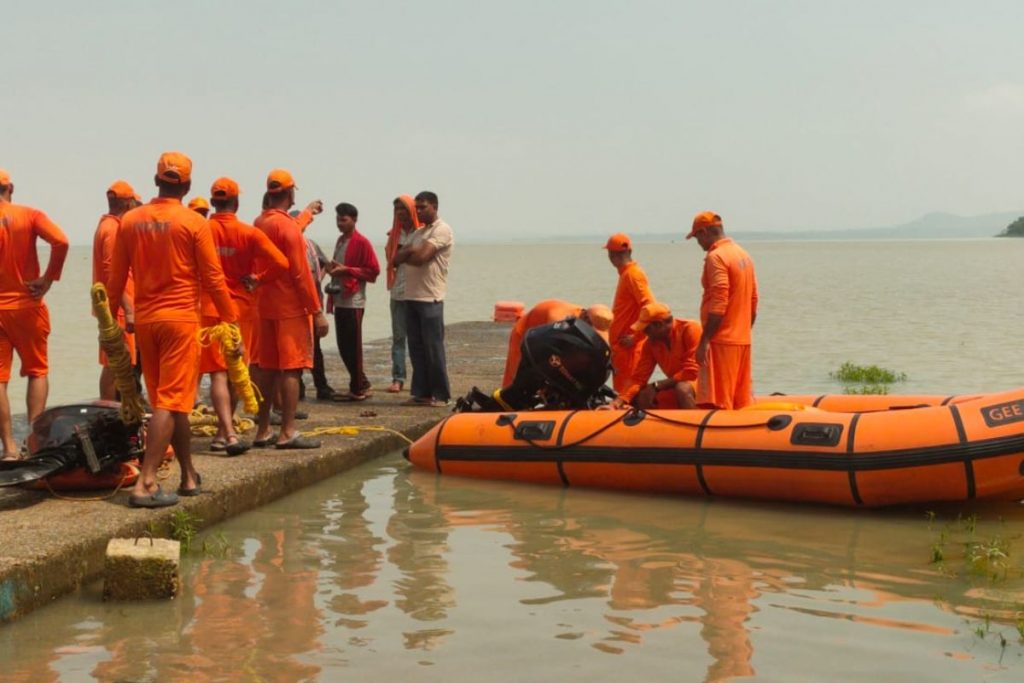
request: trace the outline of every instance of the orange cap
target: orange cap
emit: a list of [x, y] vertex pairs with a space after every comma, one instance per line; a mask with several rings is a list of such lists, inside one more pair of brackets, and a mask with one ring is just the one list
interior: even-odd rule
[[130, 199], [135, 196], [135, 192], [131, 185], [122, 180], [118, 180], [111, 184], [106, 193], [120, 199]]
[[6, 170], [0, 169], [0, 185], [6, 186], [11, 184], [11, 180], [10, 175]]
[[157, 177], [167, 182], [178, 184], [189, 182], [191, 177], [192, 165], [191, 159], [187, 156], [179, 152], [165, 152], [161, 156], [158, 162], [157, 169]]
[[188, 203], [188, 208], [195, 211], [206, 210], [204, 211], [209, 211], [210, 207], [209, 203], [205, 198], [201, 197], [195, 197]]
[[722, 218], [717, 214], [710, 211], [705, 211], [696, 215], [693, 222], [691, 232], [686, 236], [686, 240], [692, 238], [701, 230], [711, 227], [722, 227]]
[[227, 177], [220, 177], [212, 184], [210, 192], [211, 197], [215, 199], [230, 199], [240, 196], [240, 188], [236, 181]]
[[292, 188], [296, 188], [295, 182], [290, 172], [284, 169], [274, 169], [268, 174], [267, 181], [267, 192], [274, 193], [285, 191]]
[[141, 196], [137, 193], [134, 193], [132, 197], [135, 201], [141, 204], [142, 200]]
[[632, 325], [632, 330], [636, 332], [643, 332], [651, 322], [667, 320], [671, 317], [671, 312], [668, 306], [657, 302], [651, 302], [642, 307], [637, 322]]
[[615, 252], [617, 253], [631, 250], [631, 241], [628, 235], [621, 233], [616, 233], [609, 238], [604, 248], [610, 252]]

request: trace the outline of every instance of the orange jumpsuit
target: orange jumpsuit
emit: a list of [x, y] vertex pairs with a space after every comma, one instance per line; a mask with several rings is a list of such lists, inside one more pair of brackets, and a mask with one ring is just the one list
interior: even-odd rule
[[[117, 232], [121, 222], [120, 218], [106, 213], [101, 218], [94, 235], [93, 245], [92, 278], [93, 283], [104, 283], [108, 282], [113, 255]], [[135, 337], [133, 333], [124, 332], [124, 337], [133, 366], [136, 360]], [[134, 281], [130, 271], [125, 290], [125, 298], [133, 302], [134, 292]], [[126, 318], [123, 310], [120, 310], [116, 318], [123, 331], [126, 326]], [[100, 348], [99, 353], [99, 362], [101, 366], [107, 367], [108, 363], [105, 352]]]
[[45, 277], [53, 281], [59, 280], [70, 244], [63, 231], [42, 212], [32, 208], [0, 200], [0, 383], [8, 382], [11, 375], [14, 353], [18, 353], [21, 363], [20, 375], [24, 377], [45, 377], [48, 373], [48, 351], [47, 344], [50, 326], [48, 309], [42, 299], [31, 296], [26, 284], [41, 277], [36, 248], [37, 239], [41, 238], [50, 244], [51, 250]]
[[[225, 277], [226, 283], [239, 314], [239, 325], [247, 358], [254, 358], [256, 350], [253, 344], [254, 329], [259, 320], [256, 292], [247, 291], [241, 280], [248, 275], [254, 275], [261, 285], [272, 281], [287, 271], [289, 262], [261, 230], [238, 220], [234, 213], [218, 212], [209, 217], [211, 233]], [[213, 344], [203, 347], [200, 370], [203, 374], [227, 369], [218, 347]], [[219, 321], [215, 304], [210, 296], [204, 292], [202, 299], [202, 318], [204, 327], [214, 325]]]
[[739, 409], [753, 402], [751, 371], [751, 330], [757, 311], [758, 295], [754, 264], [747, 252], [729, 238], [722, 238], [713, 244], [706, 254], [702, 277], [703, 295], [701, 306], [701, 321], [706, 326], [709, 313], [722, 316], [722, 321], [709, 345], [709, 364], [700, 368], [697, 404], [725, 409]]
[[112, 311], [116, 314], [131, 269], [135, 277], [135, 310], [137, 342], [141, 353], [143, 372], [151, 405], [155, 408], [187, 413], [192, 409], [198, 384], [200, 355], [198, 337], [201, 290], [211, 296], [220, 319], [227, 322], [237, 322], [237, 311], [226, 284], [207, 220], [173, 198], [155, 198], [148, 204], [124, 214], [117, 236], [108, 289]]
[[[666, 376], [679, 382], [689, 382], [695, 386], [699, 371], [699, 366], [696, 359], [696, 352], [703, 328], [696, 320], [674, 319], [667, 343], [648, 338], [641, 346], [629, 384], [620, 394], [620, 398], [628, 402], [632, 400], [651, 377], [656, 366], [660, 368]], [[673, 389], [657, 392], [656, 408], [678, 408]]]
[[320, 304], [307, 258], [302, 229], [312, 218], [307, 210], [295, 218], [278, 209], [267, 209], [255, 220], [255, 226], [262, 231], [288, 260], [288, 274], [268, 283], [259, 289], [258, 306], [260, 321], [258, 336], [258, 363], [261, 368], [272, 370], [295, 370], [313, 367], [313, 336], [311, 315], [320, 310]]
[[501, 386], [506, 388], [512, 381], [518, 368], [521, 356], [520, 351], [522, 340], [527, 331], [539, 326], [556, 322], [571, 316], [579, 316], [583, 310], [581, 306], [555, 299], [541, 301], [520, 317], [513, 327], [510, 335], [507, 358]]
[[[619, 279], [612, 307], [613, 319], [609, 334], [613, 372], [613, 387], [619, 393], [629, 385], [639, 350], [639, 340], [632, 330], [632, 325], [637, 322], [641, 308], [655, 300], [649, 288], [647, 276], [636, 262], [631, 261], [619, 269]], [[622, 346], [619, 341], [622, 336], [633, 335], [637, 343], [630, 347]]]

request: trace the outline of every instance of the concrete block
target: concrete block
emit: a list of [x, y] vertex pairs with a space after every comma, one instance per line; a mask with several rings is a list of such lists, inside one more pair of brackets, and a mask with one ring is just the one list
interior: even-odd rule
[[107, 543], [103, 595], [107, 600], [140, 600], [173, 598], [178, 592], [179, 580], [180, 542], [167, 539], [131, 538], [113, 538]]

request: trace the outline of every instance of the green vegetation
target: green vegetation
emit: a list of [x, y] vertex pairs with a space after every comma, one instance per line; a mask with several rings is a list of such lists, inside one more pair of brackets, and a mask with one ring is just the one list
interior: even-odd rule
[[1000, 237], [1024, 237], [1024, 217], [1020, 217], [1005, 228], [1003, 232], [996, 236]]
[[170, 522], [170, 534], [171, 538], [181, 543], [183, 553], [189, 552], [202, 520], [191, 513], [187, 510], [179, 508], [173, 512]]
[[888, 394], [890, 384], [906, 381], [907, 377], [906, 373], [897, 372], [874, 365], [864, 366], [847, 361], [840, 366], [837, 370], [829, 373], [830, 377], [843, 385], [843, 391], [847, 394]]

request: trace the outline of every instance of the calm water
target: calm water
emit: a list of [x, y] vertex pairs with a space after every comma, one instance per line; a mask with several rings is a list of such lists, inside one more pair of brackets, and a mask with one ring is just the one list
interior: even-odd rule
[[[0, 680], [340, 680], [347, 672], [366, 680], [468, 680], [654, 679], [807, 681], [880, 679], [887, 681], [1024, 681], [1024, 507], [974, 508], [957, 522], [957, 509], [876, 512], [667, 498], [447, 479], [409, 470], [397, 455], [367, 465], [215, 528], [204, 536], [212, 550], [185, 558], [183, 595], [169, 604], [104, 605], [96, 585], [0, 630]], [[759, 391], [837, 392], [827, 373], [845, 360], [883, 365], [910, 375], [901, 391], [947, 393], [1006, 389], [1024, 384], [1019, 348], [1024, 316], [1019, 297], [1024, 239], [933, 242], [752, 243], [763, 298], [755, 340], [755, 381]], [[616, 276], [598, 245], [460, 246], [452, 265], [449, 321], [486, 319], [496, 300], [559, 297], [585, 304], [610, 300]], [[52, 293], [54, 402], [92, 396], [96, 377], [93, 323], [87, 312], [88, 254], [74, 249], [66, 278]], [[701, 255], [695, 245], [639, 245], [635, 255], [649, 273], [654, 291], [680, 315], [697, 315]], [[372, 290], [366, 338], [386, 337], [389, 327], [383, 288]]]
[[[97, 584], [0, 630], [0, 680], [210, 681], [366, 680], [724, 680], [747, 677], [773, 681], [1020, 681], [1024, 676], [1024, 644], [1015, 624], [1024, 618], [1024, 580], [1020, 579], [1024, 511], [1018, 506], [978, 510], [979, 521], [928, 520], [924, 510], [869, 512], [650, 497], [450, 479], [410, 470], [396, 453], [219, 526], [201, 538], [209, 549], [188, 554], [183, 565], [184, 593], [172, 603], [104, 604]], [[967, 564], [960, 544], [972, 540], [990, 547], [1009, 539], [1010, 559], [1003, 568]], [[941, 566], [930, 562], [935, 546], [947, 555]]]
[[[960, 393], [1013, 388], [1024, 384], [1024, 366], [1020, 363], [1019, 342], [1024, 326], [1024, 308], [1020, 296], [1020, 280], [1024, 265], [1024, 240], [987, 240], [876, 242], [753, 242], [746, 245], [756, 262], [762, 299], [755, 337], [755, 383], [757, 391], [799, 393], [836, 391], [827, 374], [845, 361], [880, 365], [906, 372], [910, 377], [901, 392]], [[617, 276], [599, 245], [457, 245], [451, 268], [446, 320], [452, 322], [489, 319], [496, 300], [520, 300], [530, 305], [544, 298], [561, 298], [583, 304], [611, 301]], [[53, 322], [51, 341], [51, 404], [69, 402], [97, 395], [96, 323], [89, 313], [90, 250], [79, 247], [71, 250], [65, 275], [48, 296]], [[696, 245], [687, 242], [675, 244], [639, 244], [634, 255], [649, 275], [653, 291], [681, 317], [698, 317], [702, 253]], [[382, 280], [370, 287], [364, 338], [371, 341], [391, 336], [387, 293]], [[17, 413], [23, 410], [24, 382], [15, 377], [10, 386]], [[389, 381], [390, 367], [371, 368], [370, 378], [377, 383]], [[324, 347], [335, 350], [332, 332]]]

